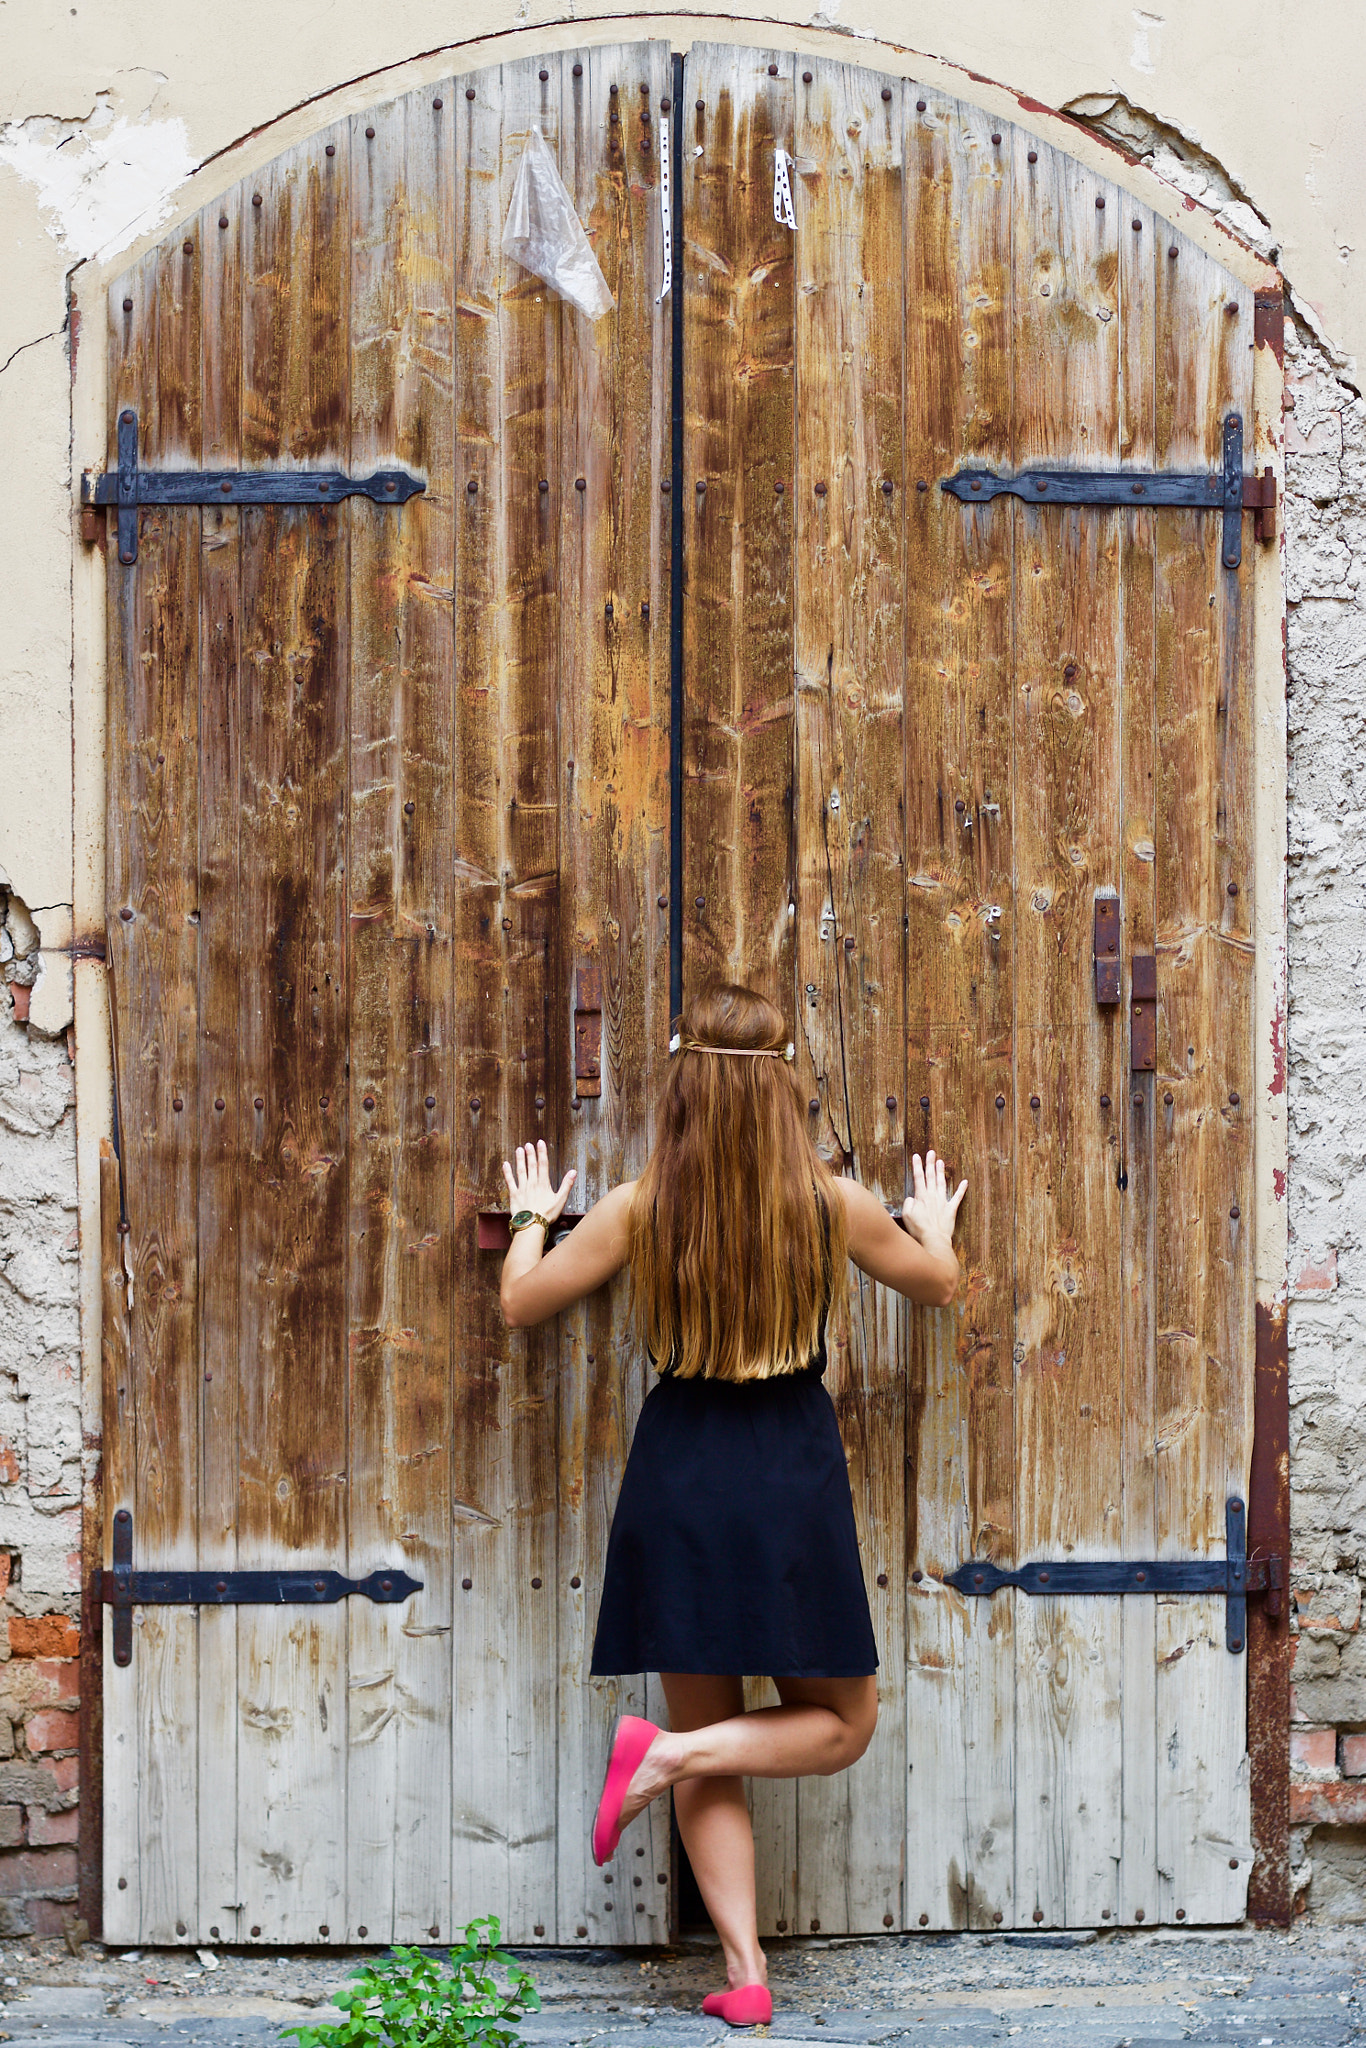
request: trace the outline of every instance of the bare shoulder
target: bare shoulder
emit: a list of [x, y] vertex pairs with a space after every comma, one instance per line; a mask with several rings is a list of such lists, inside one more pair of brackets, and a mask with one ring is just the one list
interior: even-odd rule
[[847, 1222], [851, 1235], [860, 1228], [884, 1224], [889, 1221], [888, 1213], [882, 1201], [858, 1181], [848, 1177], [836, 1176], [834, 1183], [844, 1206]]

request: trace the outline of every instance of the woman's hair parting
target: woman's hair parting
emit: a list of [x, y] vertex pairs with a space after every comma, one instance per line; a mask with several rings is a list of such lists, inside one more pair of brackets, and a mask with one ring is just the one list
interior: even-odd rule
[[847, 1236], [844, 1209], [831, 1173], [810, 1139], [782, 1012], [746, 987], [715, 983], [694, 996], [679, 1020], [658, 1112], [654, 1147], [634, 1193], [630, 1221], [632, 1304], [637, 1327], [654, 1358], [678, 1377], [709, 1376], [738, 1382], [799, 1370], [818, 1349], [826, 1306], [846, 1274]]

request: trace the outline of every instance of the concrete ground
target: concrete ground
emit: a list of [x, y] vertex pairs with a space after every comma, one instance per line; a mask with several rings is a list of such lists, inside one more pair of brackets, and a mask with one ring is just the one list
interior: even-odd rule
[[[903, 2048], [973, 2048], [1000, 2041], [1024, 2048], [1136, 2048], [1145, 2043], [1251, 2044], [1251, 2048], [1332, 2048], [1366, 2041], [1366, 1927], [1313, 1929], [1302, 1925], [1291, 1935], [1240, 1930], [1169, 1930], [1082, 1935], [965, 1935], [776, 1941], [768, 1951], [776, 2014], [764, 2037], [770, 2048], [786, 2043], [903, 2044]], [[0, 2040], [52, 2048], [113, 2048], [153, 2042], [161, 2048], [267, 2048], [286, 2026], [337, 2017], [328, 1999], [360, 1957], [358, 1952], [115, 1951], [88, 1942], [74, 1957], [61, 1941], [0, 1943]], [[527, 2048], [705, 2048], [732, 2036], [724, 2024], [701, 2018], [700, 1997], [723, 1982], [716, 1946], [699, 1939], [661, 1950], [521, 1951], [545, 2004], [523, 2027]]]

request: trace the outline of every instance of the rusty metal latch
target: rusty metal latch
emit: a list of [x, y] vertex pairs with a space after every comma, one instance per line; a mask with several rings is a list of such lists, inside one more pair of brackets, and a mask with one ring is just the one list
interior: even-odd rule
[[1243, 418], [1233, 411], [1224, 419], [1221, 468], [1216, 472], [1093, 471], [1080, 469], [1030, 469], [1013, 476], [977, 469], [964, 470], [941, 480], [941, 489], [966, 503], [1010, 495], [1030, 503], [1108, 507], [1173, 507], [1222, 512], [1223, 518], [1221, 558], [1225, 569], [1237, 569], [1242, 560], [1241, 518], [1245, 509], [1254, 512], [1254, 534], [1259, 541], [1275, 538], [1276, 486], [1273, 470], [1243, 474]]
[[1131, 960], [1131, 1009], [1130, 1024], [1131, 1070], [1135, 1072], [1154, 1071], [1156, 1064], [1156, 957], [1152, 954], [1135, 954]]
[[93, 1573], [95, 1601], [112, 1607], [112, 1655], [116, 1666], [129, 1666], [132, 1656], [132, 1608], [141, 1605], [331, 1604], [356, 1593], [380, 1604], [402, 1603], [424, 1586], [399, 1568], [379, 1567], [363, 1579], [351, 1579], [333, 1569], [305, 1569], [270, 1571], [134, 1571], [132, 1563], [132, 1518], [130, 1510], [120, 1508], [114, 1515], [112, 1539], [112, 1569]]
[[1266, 1612], [1273, 1618], [1280, 1617], [1285, 1563], [1278, 1555], [1251, 1560], [1247, 1556], [1245, 1503], [1236, 1495], [1226, 1502], [1226, 1557], [1222, 1559], [1193, 1559], [1070, 1561], [1039, 1561], [1008, 1570], [985, 1560], [968, 1562], [946, 1576], [943, 1582], [963, 1594], [988, 1597], [1002, 1587], [1012, 1587], [1030, 1595], [1222, 1593], [1226, 1600], [1226, 1646], [1231, 1654], [1242, 1654], [1247, 1641], [1246, 1602], [1248, 1594], [1266, 1593]]
[[1116, 1006], [1121, 999], [1120, 932], [1120, 899], [1117, 890], [1106, 887], [1097, 890], [1094, 897], [1093, 944], [1095, 999], [1099, 1006]]
[[589, 963], [577, 968], [574, 1022], [575, 1083], [578, 1097], [599, 1097], [601, 1093], [601, 1056], [602, 1022], [601, 969], [597, 963]]
[[125, 566], [137, 561], [140, 510], [143, 506], [240, 505], [284, 504], [322, 506], [359, 495], [381, 505], [396, 505], [425, 490], [425, 482], [405, 470], [381, 470], [366, 478], [352, 478], [339, 471], [272, 470], [154, 471], [139, 469], [137, 414], [130, 409], [122, 409], [117, 422], [118, 465], [115, 473], [82, 477], [82, 505], [118, 507], [118, 559]]

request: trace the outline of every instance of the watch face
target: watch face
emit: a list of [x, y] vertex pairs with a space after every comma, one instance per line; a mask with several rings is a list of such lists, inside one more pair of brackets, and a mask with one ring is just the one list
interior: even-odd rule
[[511, 1227], [520, 1228], [528, 1226], [534, 1219], [534, 1212], [529, 1209], [524, 1209], [515, 1213], [511, 1219]]

